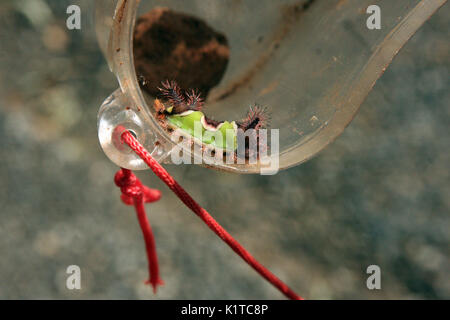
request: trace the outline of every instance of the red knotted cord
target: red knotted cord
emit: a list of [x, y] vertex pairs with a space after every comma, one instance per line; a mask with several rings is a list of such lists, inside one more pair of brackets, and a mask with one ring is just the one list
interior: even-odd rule
[[[296, 300], [304, 300], [284, 283], [261, 264], [224, 229], [220, 226], [216, 220], [191, 197], [174, 179], [150, 154], [137, 140], [129, 131], [124, 131], [121, 136], [123, 142], [127, 144], [172, 191], [179, 197], [181, 201], [206, 223], [209, 228], [225, 242], [243, 259], [264, 278], [273, 285], [287, 297]], [[116, 175], [115, 181], [122, 191], [122, 200], [128, 204], [134, 204], [138, 217], [146, 241], [147, 257], [148, 255], [150, 277], [148, 282], [152, 284], [155, 291], [157, 285], [162, 283], [159, 278], [156, 251], [152, 232], [144, 211], [144, 202], [152, 202], [160, 199], [160, 194], [158, 190], [150, 189], [142, 185], [135, 175], [129, 170], [125, 169], [121, 169]]]
[[146, 282], [147, 284], [151, 284], [155, 293], [158, 285], [162, 285], [163, 283], [159, 276], [159, 272], [158, 261], [156, 253], [156, 248], [153, 233], [145, 211], [144, 204], [154, 202], [159, 200], [161, 196], [161, 192], [155, 189], [151, 189], [141, 184], [140, 180], [129, 170], [123, 168], [117, 172], [114, 179], [117, 186], [121, 188], [122, 193], [121, 198], [124, 203], [128, 205], [134, 205], [140, 226], [142, 230], [145, 242], [149, 269], [149, 278]]

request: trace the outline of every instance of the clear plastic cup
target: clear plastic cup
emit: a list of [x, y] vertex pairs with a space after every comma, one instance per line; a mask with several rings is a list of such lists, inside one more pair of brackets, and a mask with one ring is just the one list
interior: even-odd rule
[[[248, 106], [256, 102], [271, 108], [271, 128], [279, 128], [279, 168], [284, 169], [304, 162], [319, 152], [340, 135], [353, 118], [363, 101], [399, 50], [418, 29], [447, 0], [403, 0], [399, 1], [347, 0], [336, 1], [314, 0], [306, 10], [302, 10], [303, 1], [248, 0], [244, 1], [202, 0], [139, 1], [135, 0], [96, 0], [96, 25], [98, 40], [113, 73], [117, 76], [120, 86], [101, 106], [98, 119], [99, 138], [106, 155], [119, 166], [131, 169], [147, 169], [146, 165], [127, 147], [120, 144], [120, 132], [117, 128], [122, 127], [132, 130], [157, 161], [170, 162], [170, 154], [175, 145], [153, 116], [151, 108], [152, 101], [145, 97], [139, 86], [133, 62], [133, 34], [136, 17], [156, 6], [164, 6], [199, 17], [214, 28], [227, 36], [230, 47], [230, 61], [223, 79], [210, 93], [206, 102], [208, 113], [219, 119], [236, 119], [247, 110]], [[262, 164], [227, 164], [220, 162], [211, 166], [220, 169], [242, 173], [261, 173]], [[369, 30], [365, 24], [369, 15], [365, 10], [374, 3], [381, 8], [381, 29]]]

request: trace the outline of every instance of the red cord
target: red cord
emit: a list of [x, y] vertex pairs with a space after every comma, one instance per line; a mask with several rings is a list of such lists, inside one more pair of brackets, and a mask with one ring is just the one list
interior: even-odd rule
[[163, 283], [159, 275], [158, 259], [157, 259], [155, 242], [151, 226], [147, 218], [145, 210], [144, 203], [149, 203], [154, 202], [160, 199], [161, 195], [160, 190], [152, 189], [142, 185], [141, 181], [129, 170], [123, 168], [117, 172], [114, 179], [117, 186], [121, 188], [122, 193], [121, 198], [124, 203], [128, 205], [134, 205], [140, 226], [142, 230], [145, 242], [148, 262], [149, 274], [149, 278], [146, 282], [146, 284], [151, 284], [155, 293], [158, 285], [162, 285]]
[[[181, 200], [189, 208], [206, 223], [207, 226], [225, 242], [243, 259], [264, 278], [273, 285], [287, 297], [296, 300], [303, 300], [303, 298], [297, 294], [284, 283], [261, 264], [244, 248], [224, 229], [220, 226], [216, 220], [191, 197], [173, 178], [150, 154], [137, 140], [129, 131], [123, 131], [122, 136], [122, 141], [128, 145], [150, 168]], [[150, 267], [154, 264], [150, 260]], [[153, 280], [158, 282], [158, 277]]]

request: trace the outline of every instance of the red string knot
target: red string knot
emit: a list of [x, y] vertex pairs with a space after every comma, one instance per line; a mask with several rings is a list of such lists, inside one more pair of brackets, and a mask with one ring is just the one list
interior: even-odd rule
[[144, 204], [154, 202], [161, 198], [161, 192], [155, 189], [151, 189], [143, 185], [139, 179], [134, 174], [131, 170], [121, 168], [116, 174], [114, 178], [115, 184], [122, 190], [121, 198], [124, 203], [128, 205], [133, 205], [135, 208], [140, 226], [144, 237], [146, 248], [149, 271], [149, 278], [146, 284], [151, 284], [155, 293], [156, 293], [157, 286], [164, 284], [163, 283], [159, 275], [159, 269], [155, 242], [152, 230], [145, 211]]
[[116, 174], [114, 178], [115, 184], [120, 188], [122, 193], [121, 198], [124, 203], [128, 205], [134, 205], [134, 199], [139, 200], [142, 196], [144, 203], [149, 203], [157, 201], [161, 198], [161, 192], [158, 190], [149, 188], [143, 185], [139, 179], [135, 176], [133, 172], [127, 169], [121, 168]]

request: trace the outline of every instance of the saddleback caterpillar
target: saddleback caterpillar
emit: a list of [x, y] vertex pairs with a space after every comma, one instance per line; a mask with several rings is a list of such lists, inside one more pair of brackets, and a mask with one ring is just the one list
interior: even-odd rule
[[[231, 152], [237, 155], [238, 145], [239, 141], [245, 142], [245, 145], [238, 149], [244, 151], [243, 155], [247, 158], [252, 157], [258, 158], [261, 150], [266, 147], [265, 140], [260, 137], [259, 129], [265, 129], [268, 125], [269, 119], [266, 109], [256, 105], [251, 106], [245, 118], [241, 120], [231, 121], [218, 121], [206, 116], [202, 110], [204, 103], [199, 91], [193, 89], [183, 92], [179, 87], [175, 81], [166, 81], [162, 82], [162, 87], [158, 88], [160, 92], [159, 98], [154, 100], [154, 108], [156, 113], [156, 117], [159, 121], [162, 127], [170, 134], [176, 132], [185, 137], [192, 138], [193, 143], [201, 144], [202, 148], [213, 148], [217, 153], [217, 149], [224, 154]], [[244, 139], [238, 139], [238, 134], [244, 134]], [[217, 135], [218, 130], [222, 135]], [[217, 136], [222, 137], [217, 140]], [[254, 143], [249, 143], [252, 139]]]

